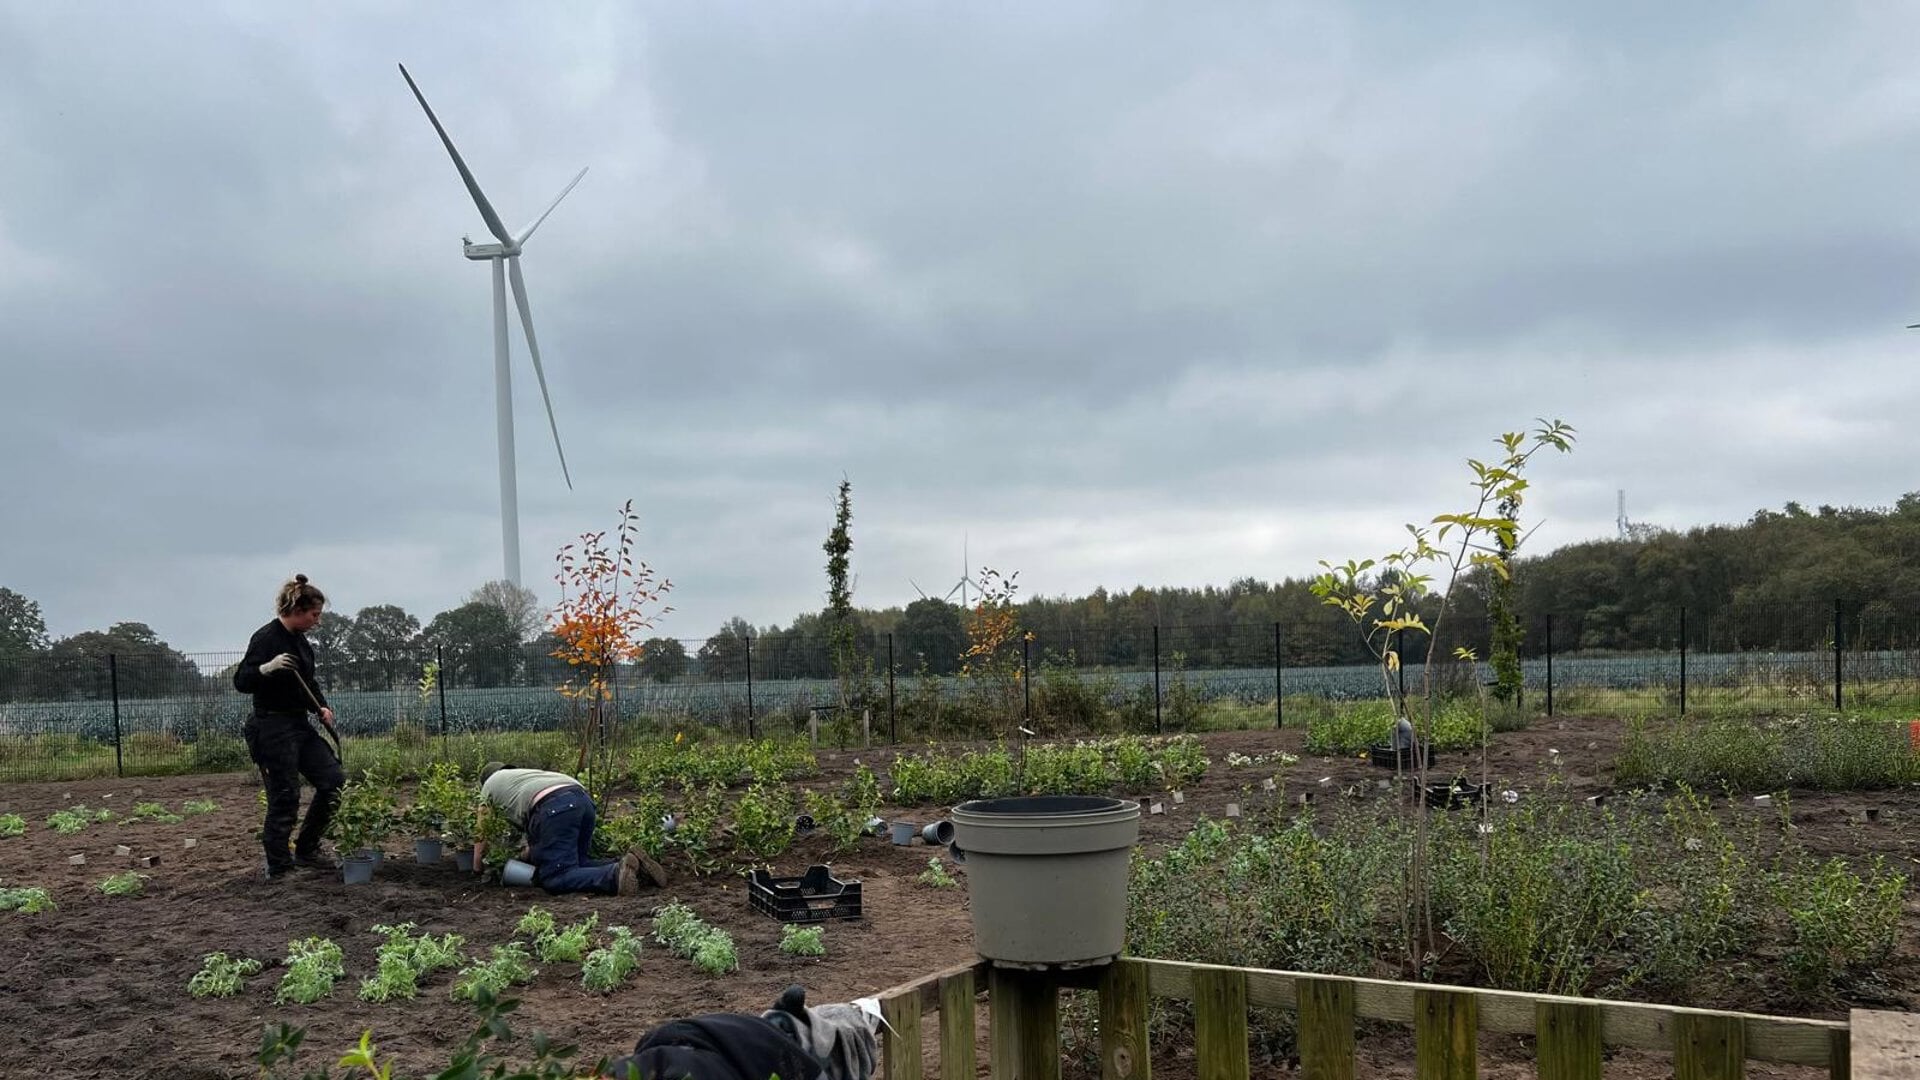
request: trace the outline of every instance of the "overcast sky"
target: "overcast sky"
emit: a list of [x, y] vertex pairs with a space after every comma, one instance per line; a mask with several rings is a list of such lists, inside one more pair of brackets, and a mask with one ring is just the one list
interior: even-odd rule
[[835, 485], [853, 482], [856, 602], [876, 608], [947, 590], [970, 561], [1020, 573], [1023, 596], [1301, 576], [1326, 559], [1371, 554], [1466, 496], [1464, 463], [1500, 431], [1557, 415], [1580, 429], [1578, 450], [1536, 468], [1534, 550], [1613, 534], [1618, 488], [1632, 518], [1674, 527], [1735, 520], [1788, 501], [1879, 506], [1920, 485], [1914, 464], [1920, 313], [1919, 7], [1897, 4], [702, 3], [666, 5], [106, 4], [0, 1], [0, 583], [37, 600], [56, 637], [136, 619], [184, 651], [240, 649], [291, 572], [307, 572], [344, 612], [394, 602], [426, 621], [502, 571], [488, 268], [459, 249], [487, 230], [394, 65], [406, 62], [510, 229], [534, 217], [581, 165], [592, 170], [529, 244], [523, 266], [574, 489], [565, 489], [517, 325], [513, 368], [525, 580], [551, 602], [554, 552], [635, 500], [642, 556], [675, 584], [660, 633], [699, 639], [736, 614], [762, 627], [820, 607]]

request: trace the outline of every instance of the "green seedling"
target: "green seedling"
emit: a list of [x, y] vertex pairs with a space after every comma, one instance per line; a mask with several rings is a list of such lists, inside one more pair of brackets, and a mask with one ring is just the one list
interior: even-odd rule
[[538, 973], [532, 964], [532, 958], [520, 943], [514, 942], [504, 945], [494, 946], [489, 960], [470, 963], [460, 971], [452, 989], [452, 997], [457, 1000], [478, 1001], [482, 991], [491, 995], [497, 995], [509, 986], [529, 982]]
[[944, 865], [938, 857], [928, 859], [927, 869], [917, 876], [916, 880], [923, 884], [937, 888], [952, 888], [957, 887], [957, 881], [949, 874]]
[[64, 834], [76, 833], [83, 830], [96, 821], [108, 821], [114, 819], [112, 811], [104, 809], [93, 811], [84, 806], [77, 806], [51, 813], [46, 820], [50, 828], [57, 833]]
[[98, 883], [98, 890], [106, 896], [137, 896], [143, 892], [148, 876], [130, 870], [112, 875]]
[[0, 816], [0, 837], [16, 837], [24, 835], [26, 827], [26, 819], [19, 814], [5, 814]]
[[610, 927], [612, 940], [608, 945], [594, 950], [586, 957], [582, 967], [582, 982], [586, 989], [604, 993], [611, 991], [626, 981], [638, 967], [643, 942], [624, 926]]
[[166, 824], [178, 823], [183, 820], [181, 816], [167, 810], [163, 804], [156, 802], [142, 802], [137, 804], [129, 816], [128, 821], [151, 821]]
[[21, 887], [19, 888], [0, 888], [0, 911], [18, 911], [24, 914], [35, 914], [47, 911], [56, 910], [57, 906], [45, 889], [38, 887]]
[[737, 970], [738, 963], [735, 945], [730, 935], [703, 922], [683, 903], [671, 902], [656, 911], [654, 935], [657, 940], [708, 974], [721, 974]]
[[195, 998], [235, 996], [241, 991], [244, 979], [258, 973], [262, 968], [262, 962], [247, 958], [232, 958], [223, 952], [213, 952], [204, 956], [202, 969], [189, 980], [188, 991]]
[[327, 939], [310, 937], [289, 943], [289, 951], [285, 961], [287, 969], [276, 991], [275, 1002], [309, 1004], [331, 994], [336, 980], [344, 974], [343, 954], [339, 946]]
[[784, 927], [779, 947], [783, 953], [799, 956], [823, 956], [827, 952], [823, 940], [824, 928], [817, 926], [803, 928], [797, 925], [789, 924]]
[[214, 800], [208, 799], [187, 800], [183, 805], [181, 811], [182, 815], [191, 816], [212, 813], [218, 811], [218, 805]]

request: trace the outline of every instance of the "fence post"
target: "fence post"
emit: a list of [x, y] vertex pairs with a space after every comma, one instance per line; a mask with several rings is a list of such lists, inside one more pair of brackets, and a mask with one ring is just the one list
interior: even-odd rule
[[750, 741], [755, 738], [755, 729], [753, 695], [752, 666], [752, 634], [744, 635], [745, 645], [745, 661], [747, 708], [747, 736]]
[[110, 652], [108, 656], [109, 666], [110, 690], [114, 727], [114, 743], [116, 759], [116, 777], [124, 777], [122, 753], [122, 739], [120, 709], [117, 685], [117, 656]]
[[1553, 659], [1552, 617], [1550, 613], [1546, 618], [1545, 642], [1546, 646], [1546, 714], [1550, 719], [1554, 714], [1554, 682]]
[[1686, 716], [1687, 706], [1687, 648], [1686, 609], [1684, 605], [1680, 608], [1679, 673], [1679, 712], [1682, 717]]
[[1162, 716], [1159, 633], [1159, 628], [1157, 623], [1152, 626], [1152, 642], [1153, 660], [1156, 734], [1164, 734], [1164, 725]]
[[1275, 686], [1276, 694], [1276, 729], [1283, 728], [1283, 697], [1282, 674], [1283, 664], [1281, 642], [1281, 625], [1277, 620], [1273, 625]]
[[888, 708], [889, 742], [898, 744], [895, 684], [894, 634], [887, 634]]
[[1836, 712], [1843, 709], [1843, 630], [1841, 600], [1837, 596], [1834, 601], [1834, 704]]
[[1022, 633], [1022, 675], [1023, 697], [1023, 720], [1030, 725], [1032, 717], [1031, 706], [1030, 635]]

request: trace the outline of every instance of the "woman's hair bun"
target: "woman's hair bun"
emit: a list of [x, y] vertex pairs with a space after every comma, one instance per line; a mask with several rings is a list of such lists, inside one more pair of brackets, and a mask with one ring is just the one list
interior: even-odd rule
[[294, 581], [298, 584], [304, 585], [308, 583], [308, 579], [306, 575], [298, 573], [294, 577]]

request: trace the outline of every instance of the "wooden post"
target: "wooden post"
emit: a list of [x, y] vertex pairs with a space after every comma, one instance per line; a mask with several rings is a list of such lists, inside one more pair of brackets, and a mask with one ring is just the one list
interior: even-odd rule
[[1348, 980], [1300, 977], [1296, 981], [1298, 1000], [1298, 1043], [1304, 1080], [1354, 1080], [1354, 985]]
[[923, 1073], [923, 1056], [921, 1038], [921, 999], [916, 993], [883, 999], [881, 1003], [882, 1015], [891, 1029], [884, 1034], [884, 1067], [887, 1080], [921, 1080]]
[[1676, 1080], [1740, 1080], [1744, 1077], [1745, 1037], [1743, 1021], [1737, 1017], [1681, 1012], [1675, 1014], [1673, 1027]]
[[993, 967], [989, 969], [990, 1073], [993, 1080], [1060, 1080], [1057, 986], [1047, 975]]
[[1541, 1080], [1601, 1080], [1602, 1061], [1601, 1018], [1597, 1007], [1575, 1004], [1540, 1002], [1535, 1007], [1537, 1077]]
[[1423, 1080], [1477, 1080], [1477, 1000], [1473, 993], [1424, 989], [1415, 991], [1416, 1076]]
[[940, 1070], [942, 1080], [973, 1080], [977, 1070], [977, 1055], [975, 1037], [975, 980], [972, 970], [942, 977], [939, 984], [940, 1004]]
[[1195, 972], [1193, 980], [1194, 1022], [1198, 1080], [1247, 1080], [1249, 1073], [1246, 976], [1243, 971], [1231, 969], [1204, 969]]
[[1099, 1030], [1102, 1080], [1150, 1080], [1150, 1049], [1148, 1039], [1148, 974], [1145, 965], [1123, 959], [1110, 964], [1102, 974], [1099, 985]]

